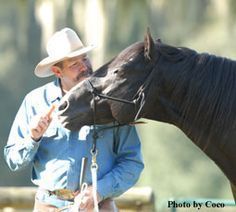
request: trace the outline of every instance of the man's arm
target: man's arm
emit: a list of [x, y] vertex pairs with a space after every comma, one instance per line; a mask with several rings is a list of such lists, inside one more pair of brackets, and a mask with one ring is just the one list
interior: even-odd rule
[[28, 102], [26, 97], [20, 107], [17, 113], [14, 121], [10, 131], [7, 144], [4, 149], [4, 156], [7, 163], [10, 169], [14, 171], [18, 170], [28, 165], [33, 159], [38, 149], [40, 142], [42, 136], [48, 127], [51, 121], [51, 111], [40, 117], [35, 117], [33, 121], [31, 121], [30, 114], [33, 116], [32, 112], [27, 108], [31, 106]]
[[126, 191], [133, 186], [137, 181], [144, 167], [141, 151], [141, 146], [139, 138], [136, 131], [135, 127], [128, 126], [120, 127], [118, 136], [116, 134], [116, 139], [118, 139], [117, 154], [117, 159], [113, 169], [102, 178], [103, 179], [98, 180], [98, 192], [99, 196], [103, 199], [110, 197], [115, 197], [120, 195]]

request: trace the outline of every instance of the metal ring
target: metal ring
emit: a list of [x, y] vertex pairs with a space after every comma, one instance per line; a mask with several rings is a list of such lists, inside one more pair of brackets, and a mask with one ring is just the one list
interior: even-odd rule
[[93, 149], [91, 149], [90, 152], [92, 156], [96, 156], [98, 152], [97, 148], [94, 153]]

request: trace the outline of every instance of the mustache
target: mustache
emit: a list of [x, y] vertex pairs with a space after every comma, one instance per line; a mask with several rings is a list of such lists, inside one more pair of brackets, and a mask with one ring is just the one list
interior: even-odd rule
[[90, 68], [85, 71], [83, 71], [80, 73], [79, 74], [76, 78], [78, 79], [76, 80], [81, 80], [81, 78], [86, 78], [90, 76], [93, 72], [91, 68]]

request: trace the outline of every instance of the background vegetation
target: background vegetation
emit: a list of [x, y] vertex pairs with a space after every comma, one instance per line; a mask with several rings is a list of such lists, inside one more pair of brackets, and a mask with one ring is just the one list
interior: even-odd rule
[[[0, 111], [1, 115], [0, 124], [1, 150], [0, 159], [1, 163], [0, 186], [13, 186], [32, 185], [30, 181], [30, 169], [14, 173], [10, 172], [4, 162], [3, 155], [3, 148], [6, 143], [12, 121], [25, 94], [31, 90], [53, 79], [38, 79], [33, 74], [34, 67], [40, 60], [46, 56], [45, 49], [46, 40], [56, 30], [66, 26], [74, 28], [86, 43], [95, 43], [97, 48], [91, 55], [95, 69], [111, 58], [131, 43], [142, 40], [147, 26], [150, 26], [154, 38], [161, 38], [163, 42], [178, 46], [186, 46], [201, 52], [206, 52], [232, 58], [236, 57], [236, 45], [235, 41], [236, 33], [236, 1], [230, 0], [134, 0], [62, 0], [58, 1], [48, 0], [0, 0], [0, 56], [0, 84], [1, 98]], [[146, 120], [147, 124], [138, 127], [142, 141], [143, 153], [146, 166], [138, 185], [143, 186], [150, 186], [154, 189], [158, 203], [170, 197], [228, 198], [232, 199], [228, 182], [216, 165], [210, 160], [178, 129], [170, 125]]]

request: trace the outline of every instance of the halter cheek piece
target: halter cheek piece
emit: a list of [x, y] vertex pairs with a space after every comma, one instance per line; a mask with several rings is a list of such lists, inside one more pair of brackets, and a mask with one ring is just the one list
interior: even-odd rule
[[[144, 85], [143, 85], [139, 88], [137, 93], [136, 93], [135, 97], [132, 101], [111, 96], [103, 94], [102, 93], [97, 91], [97, 90], [89, 80], [87, 80], [90, 90], [93, 96], [93, 114], [94, 126], [96, 122], [96, 102], [101, 99], [106, 99], [114, 101], [123, 103], [128, 104], [134, 105], [136, 113], [135, 116], [134, 120], [135, 122], [138, 118], [140, 114], [145, 103], [145, 96], [144, 89]], [[140, 105], [137, 111], [137, 108], [138, 102], [140, 102]]]

